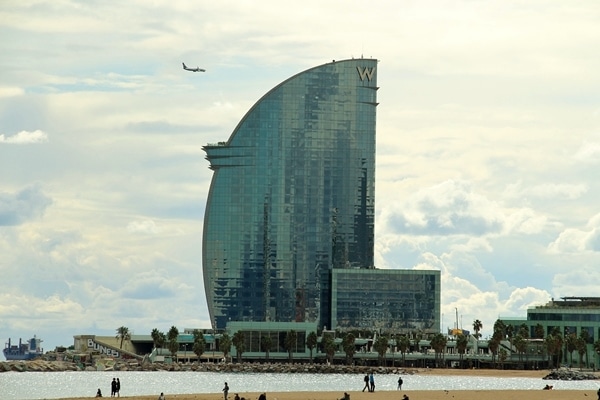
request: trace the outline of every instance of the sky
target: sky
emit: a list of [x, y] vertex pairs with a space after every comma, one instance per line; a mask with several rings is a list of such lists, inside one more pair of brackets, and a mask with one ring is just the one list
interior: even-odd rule
[[[475, 318], [483, 322], [483, 337], [489, 336], [498, 317], [525, 317], [527, 308], [564, 296], [597, 296], [600, 283], [600, 55], [600, 4], [595, 0], [566, 1], [546, 0], [303, 1], [299, 2], [226, 0], [214, 1], [58, 1], [4, 0], [0, 6], [0, 340], [42, 337], [45, 350], [73, 344], [73, 334], [116, 335], [116, 328], [126, 325], [133, 334], [210, 326], [201, 268], [203, 214], [212, 173], [201, 146], [226, 140], [245, 113], [261, 96], [292, 75], [327, 62], [361, 56], [378, 59], [375, 259], [377, 268], [441, 270], [442, 328], [471, 328]], [[206, 69], [205, 73], [184, 72], [180, 62]]]

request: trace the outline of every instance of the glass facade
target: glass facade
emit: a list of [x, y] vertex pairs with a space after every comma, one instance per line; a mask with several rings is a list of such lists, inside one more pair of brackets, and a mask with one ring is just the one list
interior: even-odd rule
[[332, 329], [349, 330], [378, 330], [382, 332], [402, 333], [420, 330], [424, 332], [439, 332], [440, 320], [440, 271], [434, 270], [353, 270], [347, 269], [332, 271]]
[[204, 219], [203, 248], [203, 274], [210, 316], [217, 329], [223, 329], [229, 321], [315, 322], [322, 326], [331, 324], [330, 271], [336, 268], [368, 268], [373, 266], [375, 149], [375, 129], [377, 81], [377, 59], [352, 59], [325, 64], [299, 73], [274, 88], [261, 98], [242, 119], [227, 141], [203, 146], [213, 173]]

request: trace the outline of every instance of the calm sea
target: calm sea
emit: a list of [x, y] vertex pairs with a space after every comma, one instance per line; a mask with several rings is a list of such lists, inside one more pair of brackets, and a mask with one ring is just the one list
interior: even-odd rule
[[[170, 394], [182, 393], [220, 393], [225, 381], [230, 385], [230, 394], [239, 393], [241, 397], [246, 392], [326, 391], [338, 392], [363, 390], [363, 375], [332, 374], [219, 373], [215, 372], [28, 372], [24, 373], [9, 372], [0, 374], [0, 399], [8, 400], [52, 399], [70, 397], [93, 397], [99, 387], [105, 396], [110, 396], [110, 383], [113, 377], [118, 377], [121, 382], [121, 396]], [[419, 374], [417, 375], [403, 375], [403, 391], [418, 390], [462, 390], [489, 389], [508, 390], [512, 389], [527, 390], [540, 390], [546, 384], [552, 384], [556, 390], [597, 390], [600, 385], [600, 381], [547, 381], [536, 378], [459, 377]], [[376, 391], [396, 391], [398, 375], [375, 375]]]

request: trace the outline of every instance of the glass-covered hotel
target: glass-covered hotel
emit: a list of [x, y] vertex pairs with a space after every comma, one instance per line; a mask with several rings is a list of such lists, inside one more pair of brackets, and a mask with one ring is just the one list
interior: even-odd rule
[[375, 136], [377, 97], [377, 60], [361, 58], [328, 63], [302, 72], [276, 86], [257, 101], [241, 120], [227, 141], [207, 145], [203, 148], [214, 172], [206, 205], [203, 239], [203, 272], [210, 317], [215, 329], [224, 329], [229, 322], [313, 323], [319, 327], [331, 327], [338, 317], [332, 315], [337, 297], [332, 291], [332, 271], [344, 269], [368, 271], [375, 274], [373, 255], [374, 235]]

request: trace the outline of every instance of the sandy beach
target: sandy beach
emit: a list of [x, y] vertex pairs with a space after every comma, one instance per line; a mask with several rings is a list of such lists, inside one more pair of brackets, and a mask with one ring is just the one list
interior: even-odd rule
[[[351, 400], [401, 400], [405, 394], [412, 400], [500, 400], [546, 400], [555, 399], [568, 400], [572, 399], [591, 400], [597, 400], [597, 391], [583, 390], [541, 390], [546, 382], [541, 379], [550, 372], [546, 370], [531, 371], [473, 370], [443, 369], [434, 369], [428, 370], [420, 369], [412, 372], [420, 374], [465, 376], [478, 376], [540, 378], [540, 386], [540, 390], [502, 390], [434, 391], [413, 390], [391, 391], [377, 391], [373, 393], [357, 391], [348, 391]], [[340, 400], [343, 396], [343, 392], [268, 392], [266, 400]], [[176, 394], [165, 392], [166, 400], [223, 400], [223, 395], [219, 393], [207, 394]], [[157, 400], [159, 393], [147, 396], [122, 396], [123, 399], [138, 400]], [[257, 400], [260, 393], [238, 393], [247, 400]], [[229, 400], [233, 400], [234, 393], [230, 392]], [[70, 400], [77, 400], [85, 398], [71, 398]]]

